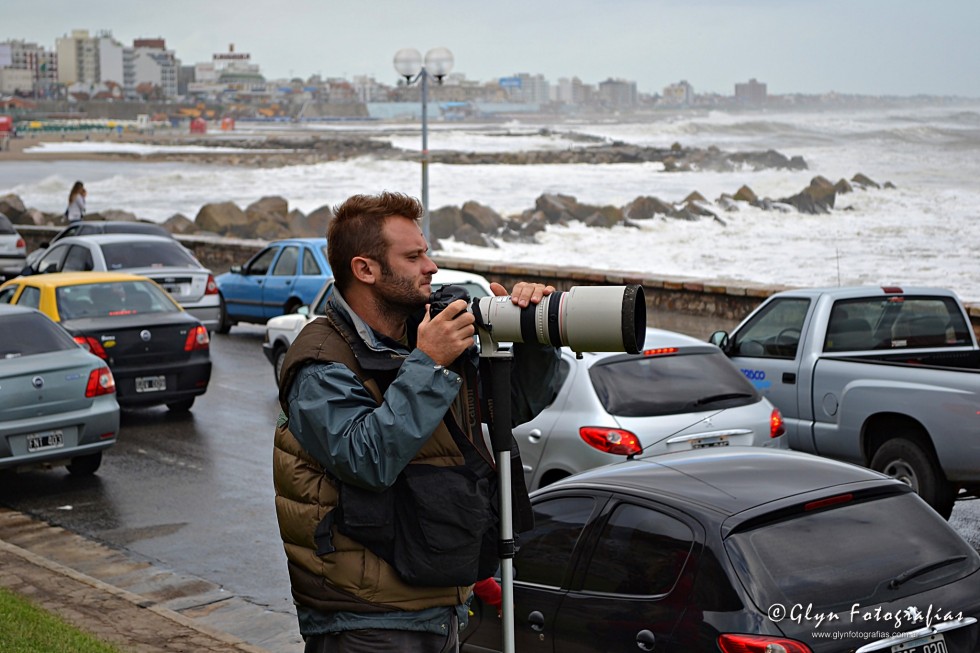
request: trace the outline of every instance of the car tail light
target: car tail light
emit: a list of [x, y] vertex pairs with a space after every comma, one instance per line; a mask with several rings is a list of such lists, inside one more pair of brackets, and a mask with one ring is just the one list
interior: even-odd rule
[[718, 639], [719, 648], [725, 653], [812, 653], [811, 648], [800, 642], [787, 638], [740, 634], [721, 634]]
[[114, 393], [116, 389], [113, 375], [108, 367], [104, 366], [90, 372], [88, 380], [85, 395], [88, 398]]
[[894, 286], [882, 286], [882, 291], [887, 294], [901, 294], [905, 291], [900, 287]]
[[203, 325], [197, 325], [189, 331], [185, 342], [184, 349], [186, 351], [204, 350], [209, 349], [209, 338], [207, 330]]
[[770, 437], [773, 438], [779, 437], [785, 433], [784, 419], [783, 418], [780, 411], [775, 407], [772, 411], [770, 419]]
[[849, 502], [853, 500], [853, 494], [849, 493], [846, 494], [838, 495], [824, 499], [817, 500], [804, 504], [804, 511], [810, 511], [817, 510], [831, 506]]
[[588, 445], [602, 452], [619, 455], [632, 455], [642, 452], [642, 448], [635, 434], [622, 429], [603, 427], [581, 427], [579, 430], [580, 436]]
[[20, 237], [19, 237], [15, 245], [16, 248], [19, 249], [26, 248], [26, 242], [24, 238]]
[[219, 293], [218, 287], [215, 280], [213, 276], [209, 274], [206, 285], [205, 295], [213, 295]]
[[108, 360], [108, 355], [99, 341], [90, 336], [75, 336], [74, 340], [87, 350], [104, 360]]

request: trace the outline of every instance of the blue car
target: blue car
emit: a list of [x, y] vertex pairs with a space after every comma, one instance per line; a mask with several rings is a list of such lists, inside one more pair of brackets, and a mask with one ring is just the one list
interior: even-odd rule
[[271, 242], [242, 266], [233, 266], [229, 272], [219, 275], [216, 280], [221, 300], [220, 320], [216, 332], [226, 334], [235, 323], [244, 322], [264, 324], [269, 318], [294, 312], [301, 306], [310, 304], [326, 280], [333, 276], [327, 260], [327, 240], [323, 238], [294, 238]]

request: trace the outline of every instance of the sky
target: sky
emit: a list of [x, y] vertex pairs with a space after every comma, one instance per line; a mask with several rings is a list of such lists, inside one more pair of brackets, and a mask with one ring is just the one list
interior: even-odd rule
[[754, 78], [767, 84], [770, 94], [831, 92], [876, 95], [951, 95], [980, 98], [980, 0], [602, 0], [426, 0], [280, 0], [260, 3], [237, 0], [83, 0], [33, 0], [14, 9], [8, 6], [0, 23], [0, 40], [23, 39], [53, 49], [55, 40], [75, 29], [108, 30], [126, 46], [136, 38], [162, 37], [184, 65], [210, 61], [212, 54], [229, 49], [249, 53], [267, 78], [372, 76], [380, 82], [394, 84], [398, 78], [391, 63], [396, 50], [447, 47], [455, 56], [454, 71], [481, 83], [519, 73], [540, 74], [553, 83], [565, 76], [592, 85], [612, 77], [635, 81], [640, 93], [660, 93], [666, 85], [686, 79], [698, 93], [734, 94], [734, 84]]

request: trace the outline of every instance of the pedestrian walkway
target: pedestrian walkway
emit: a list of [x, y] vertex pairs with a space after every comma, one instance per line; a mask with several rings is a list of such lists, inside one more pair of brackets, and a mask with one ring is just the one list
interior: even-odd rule
[[18, 512], [0, 509], [0, 585], [98, 638], [115, 644], [123, 651], [137, 653], [300, 653], [303, 649], [294, 615], [274, 612], [229, 593], [211, 582], [153, 566], [149, 561], [132, 560], [120, 552], [60, 528], [38, 521]]

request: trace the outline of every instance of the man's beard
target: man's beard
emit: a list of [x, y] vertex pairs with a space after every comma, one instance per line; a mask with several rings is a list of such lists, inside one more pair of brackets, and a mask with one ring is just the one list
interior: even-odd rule
[[375, 298], [376, 307], [385, 315], [395, 315], [406, 319], [415, 312], [424, 307], [428, 300], [428, 296], [423, 295], [416, 283], [416, 278], [396, 275], [389, 269], [382, 268], [381, 283], [377, 287]]

